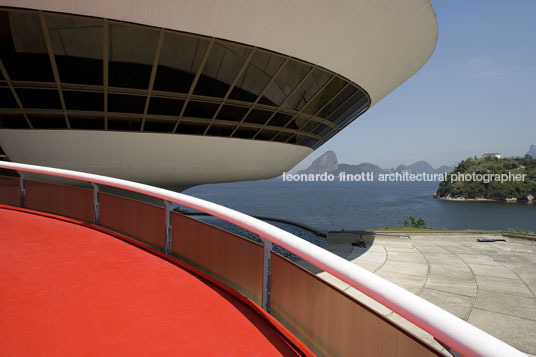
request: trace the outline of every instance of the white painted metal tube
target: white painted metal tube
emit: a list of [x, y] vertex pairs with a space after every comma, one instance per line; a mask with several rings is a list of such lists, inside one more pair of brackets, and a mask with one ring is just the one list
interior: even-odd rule
[[144, 194], [177, 203], [212, 215], [237, 225], [277, 244], [352, 286], [426, 331], [462, 355], [471, 356], [497, 356], [504, 357], [527, 356], [518, 350], [431, 303], [380, 277], [340, 257], [294, 235], [260, 220], [217, 204], [183, 194], [147, 185], [99, 175], [84, 173], [74, 171], [0, 161], [0, 167], [8, 169], [37, 173], [107, 185]]

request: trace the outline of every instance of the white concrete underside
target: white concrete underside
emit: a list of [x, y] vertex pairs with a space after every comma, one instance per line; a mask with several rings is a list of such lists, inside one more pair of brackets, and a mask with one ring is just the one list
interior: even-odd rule
[[82, 171], [156, 185], [186, 187], [204, 183], [224, 182], [262, 179], [275, 177], [288, 170], [313, 151], [310, 148], [288, 144], [244, 139], [172, 134], [77, 130], [30, 130], [0, 129], [0, 141], [4, 150], [10, 159], [16, 162]]
[[384, 0], [225, 0], [161, 0], [157, 1], [143, 0], [102, 0], [84, 1], [62, 0], [0, 0], [0, 5], [46, 10], [107, 18], [206, 35], [256, 46], [285, 54], [313, 63], [333, 71], [355, 82], [368, 92], [374, 104], [418, 71], [432, 54], [437, 40], [437, 23], [434, 12], [429, 0], [406, 0], [402, 1]]

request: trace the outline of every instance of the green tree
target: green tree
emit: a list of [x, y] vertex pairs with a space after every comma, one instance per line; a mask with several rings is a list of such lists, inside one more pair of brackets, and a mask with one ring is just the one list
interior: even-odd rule
[[422, 219], [424, 218], [419, 218], [416, 223], [416, 227], [419, 228], [426, 228], [426, 225], [424, 220]]
[[454, 197], [471, 199], [480, 198], [503, 200], [510, 198], [516, 198], [519, 200], [526, 200], [528, 196], [536, 196], [536, 159], [526, 156], [500, 159], [490, 157], [481, 159], [477, 159], [469, 158], [463, 161], [452, 171], [451, 175], [459, 173], [464, 174], [488, 174], [499, 175], [512, 173], [513, 175], [520, 174], [525, 176], [524, 181], [510, 181], [502, 182], [492, 181], [488, 183], [477, 181], [466, 181], [450, 182], [450, 175], [448, 175], [447, 180], [440, 183], [436, 193], [436, 197]]

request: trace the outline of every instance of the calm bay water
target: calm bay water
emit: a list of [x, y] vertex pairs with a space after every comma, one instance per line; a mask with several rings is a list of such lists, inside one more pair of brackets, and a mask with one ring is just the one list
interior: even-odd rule
[[386, 226], [400, 226], [408, 216], [422, 217], [428, 226], [433, 228], [503, 230], [514, 228], [536, 231], [536, 205], [524, 203], [486, 202], [453, 202], [436, 200], [432, 196], [439, 183], [431, 182], [284, 182], [279, 179], [259, 181], [204, 185], [187, 189], [184, 193], [224, 205], [248, 214], [282, 218], [300, 222], [325, 230], [380, 228]]

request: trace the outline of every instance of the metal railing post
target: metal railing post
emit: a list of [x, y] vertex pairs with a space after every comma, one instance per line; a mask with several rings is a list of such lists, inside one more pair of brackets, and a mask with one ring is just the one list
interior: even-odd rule
[[20, 206], [21, 208], [25, 208], [26, 191], [25, 186], [24, 176], [24, 172], [20, 171], [16, 171], [19, 173], [19, 177], [20, 197]]
[[459, 353], [446, 344], [434, 337], [434, 340], [444, 347], [453, 357], [463, 357], [463, 355]]
[[172, 251], [172, 235], [171, 214], [171, 204], [168, 200], [164, 200], [165, 210], [165, 253], [169, 255]]
[[268, 240], [263, 238], [264, 251], [263, 268], [262, 298], [262, 307], [266, 312], [270, 313], [271, 305], [271, 289], [272, 281], [271, 260], [272, 242]]
[[91, 183], [92, 187], [93, 185], [93, 198], [94, 218], [94, 223], [95, 225], [99, 225], [99, 188], [97, 184], [92, 182]]

